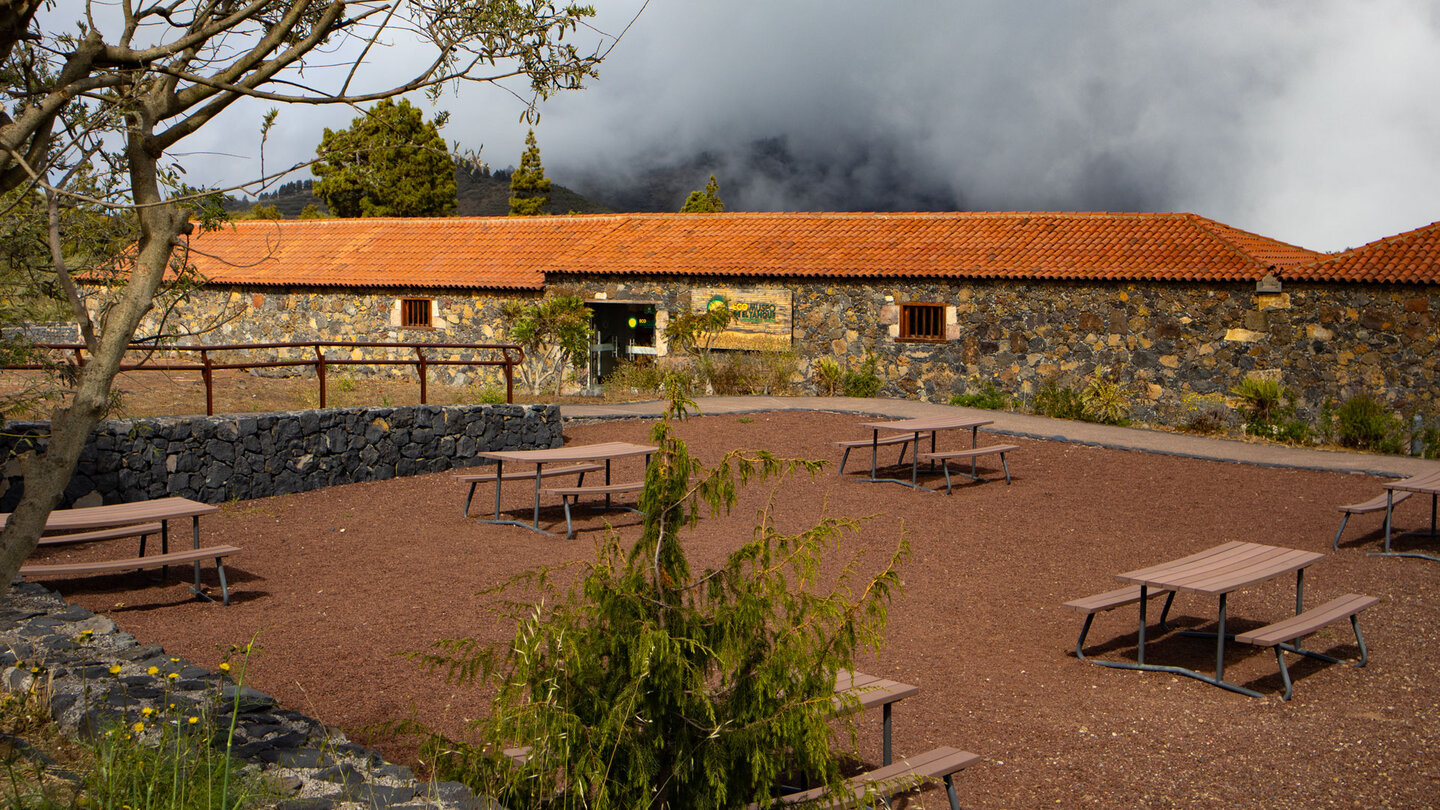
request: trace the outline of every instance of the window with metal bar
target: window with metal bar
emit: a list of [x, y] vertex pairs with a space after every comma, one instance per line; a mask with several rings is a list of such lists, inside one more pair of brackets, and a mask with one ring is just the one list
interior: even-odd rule
[[401, 326], [409, 328], [427, 328], [432, 327], [431, 313], [432, 309], [432, 300], [424, 298], [406, 298], [401, 300]]
[[900, 305], [900, 329], [899, 338], [903, 340], [926, 341], [945, 341], [945, 304], [911, 303]]

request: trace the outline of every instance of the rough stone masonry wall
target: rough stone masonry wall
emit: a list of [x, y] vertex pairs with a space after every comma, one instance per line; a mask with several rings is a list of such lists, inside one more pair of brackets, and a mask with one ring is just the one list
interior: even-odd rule
[[[180, 496], [211, 503], [312, 490], [334, 485], [440, 471], [479, 463], [476, 453], [487, 450], [549, 448], [562, 444], [560, 411], [555, 405], [424, 406], [336, 409], [235, 416], [130, 419], [103, 422], [92, 434], [64, 497], [63, 506], [140, 501], [166, 496]], [[0, 512], [12, 511], [21, 494], [21, 476], [12, 452], [25, 435], [44, 434], [46, 423], [7, 423], [6, 436], [0, 438], [0, 458], [10, 459], [0, 480]]]
[[[504, 301], [534, 296], [523, 292], [496, 294], [420, 288], [405, 290], [360, 289], [246, 288], [242, 290], [218, 287], [193, 291], [168, 316], [169, 324], [193, 335], [181, 342], [216, 345], [314, 340], [378, 342], [483, 343], [505, 342], [500, 309]], [[428, 379], [450, 385], [497, 384], [503, 380], [496, 367], [431, 366]], [[400, 327], [396, 318], [398, 301], [404, 297], [434, 300], [431, 328]], [[289, 353], [250, 351], [211, 355], [215, 362], [272, 359], [315, 359], [312, 349]], [[403, 366], [348, 366], [329, 373], [383, 376], [414, 380], [415, 368]], [[355, 350], [348, 356], [354, 360], [375, 356], [374, 350]], [[291, 370], [261, 371], [270, 374], [314, 373]], [[413, 359], [413, 352], [400, 352], [396, 358]]]
[[[1433, 285], [1284, 283], [1281, 293], [1259, 293], [1253, 283], [1072, 282], [961, 280], [918, 283], [872, 280], [820, 283], [738, 278], [725, 280], [737, 287], [789, 290], [793, 304], [792, 346], [801, 360], [801, 390], [814, 392], [814, 361], [831, 356], [857, 368], [870, 351], [877, 357], [887, 396], [944, 400], [988, 379], [1024, 396], [1055, 377], [1074, 385], [1103, 364], [1127, 388], [1138, 418], [1165, 421], [1190, 395], [1221, 397], [1249, 373], [1276, 375], [1295, 395], [1301, 412], [1312, 417], [1324, 404], [1366, 391], [1400, 410], [1430, 416], [1440, 410], [1436, 316], [1440, 309], [1440, 289]], [[353, 340], [384, 338], [483, 342], [502, 338], [499, 310], [507, 294], [447, 293], [438, 297], [436, 330], [400, 330], [387, 320], [398, 291], [290, 291], [278, 289], [198, 292], [181, 308], [186, 324], [197, 325], [223, 315], [233, 318], [203, 339], [209, 343], [314, 338]], [[692, 287], [714, 285], [717, 279], [555, 275], [548, 289], [577, 293], [590, 300], [653, 300], [662, 316], [686, 305]], [[953, 308], [952, 339], [941, 343], [902, 342], [890, 335], [898, 303], [941, 303]]]
[[[1161, 418], [1187, 394], [1222, 395], [1250, 373], [1274, 374], [1293, 392], [1302, 411], [1312, 413], [1325, 403], [1366, 391], [1403, 410], [1431, 415], [1440, 410], [1435, 314], [1440, 310], [1440, 288], [1393, 285], [1286, 285], [1281, 293], [1257, 293], [1254, 284], [1071, 283], [967, 281], [930, 284], [808, 284], [795, 287], [795, 347], [811, 368], [815, 359], [831, 355], [858, 367], [868, 351], [877, 355], [886, 395], [942, 400], [992, 378], [1010, 392], [1028, 394], [1056, 376], [1072, 384], [1102, 365], [1114, 372], [1134, 397], [1140, 418]], [[953, 339], [940, 343], [904, 343], [891, 336], [887, 308], [906, 302], [939, 303], [954, 307]]]

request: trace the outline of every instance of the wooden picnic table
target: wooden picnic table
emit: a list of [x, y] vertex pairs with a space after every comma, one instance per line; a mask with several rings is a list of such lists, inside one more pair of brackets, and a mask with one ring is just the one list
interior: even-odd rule
[[1385, 541], [1383, 552], [1371, 552], [1376, 556], [1417, 557], [1434, 561], [1440, 561], [1440, 557], [1419, 552], [1391, 552], [1391, 546], [1393, 510], [1396, 492], [1407, 492], [1419, 494], [1430, 494], [1432, 498], [1432, 509], [1429, 535], [1433, 540], [1437, 535], [1437, 500], [1440, 500], [1440, 468], [1420, 475], [1398, 481], [1383, 483], [1386, 493]]
[[[1292, 572], [1296, 573], [1295, 614], [1303, 613], [1304, 570], [1310, 565], [1323, 558], [1323, 554], [1246, 542], [1232, 541], [1180, 559], [1116, 575], [1122, 582], [1141, 585], [1137, 661], [1133, 664], [1114, 662], [1110, 666], [1172, 673], [1194, 678], [1238, 693], [1259, 697], [1260, 693], [1224, 680], [1224, 656], [1226, 639], [1227, 597], [1232, 592]], [[1214, 677], [1183, 667], [1147, 664], [1145, 660], [1146, 642], [1146, 606], [1150, 588], [1162, 590], [1190, 592], [1218, 597], [1218, 622], [1216, 632], [1216, 668]], [[1186, 631], [1186, 635], [1209, 637], [1211, 633], [1197, 633]]]
[[[45, 533], [117, 528], [157, 521], [161, 524], [161, 554], [168, 554], [168, 524], [171, 519], [191, 518], [193, 549], [200, 549], [200, 517], [218, 512], [218, 506], [180, 497], [166, 497], [146, 501], [52, 510], [43, 529]], [[195, 581], [192, 590], [201, 597], [209, 598], [201, 589], [199, 559], [193, 562]], [[7, 525], [10, 513], [0, 513], [0, 529]]]
[[[872, 453], [872, 467], [869, 482], [893, 482], [920, 489], [929, 489], [918, 484], [918, 472], [921, 435], [928, 433], [930, 438], [930, 452], [934, 453], [936, 449], [936, 436], [941, 430], [968, 429], [972, 432], [972, 448], [978, 443], [978, 429], [982, 426], [992, 424], [994, 420], [965, 416], [938, 416], [892, 421], [862, 423], [861, 427], [872, 429], [871, 449]], [[914, 448], [912, 455], [912, 477], [909, 482], [902, 479], [878, 477], [878, 450], [881, 430], [912, 433]]]
[[892, 761], [892, 704], [919, 693], [918, 687], [881, 677], [842, 669], [836, 674], [835, 700], [838, 710], [853, 706], [860, 711], [878, 706], [882, 708], [882, 765], [890, 765]]
[[[494, 518], [480, 522], [524, 527], [543, 534], [551, 534], [540, 528], [539, 514], [544, 465], [563, 464], [571, 465], [581, 462], [604, 462], [605, 487], [612, 487], [611, 466], [614, 460], [643, 456], [647, 467], [651, 455], [657, 451], [657, 446], [624, 442], [607, 442], [587, 445], [572, 445], [555, 448], [530, 450], [486, 451], [478, 453], [479, 457], [494, 460], [496, 465]], [[534, 500], [531, 523], [501, 519], [501, 487], [505, 478], [503, 465], [508, 462], [514, 464], [534, 464]], [[606, 506], [610, 506], [610, 495], [606, 492]]]

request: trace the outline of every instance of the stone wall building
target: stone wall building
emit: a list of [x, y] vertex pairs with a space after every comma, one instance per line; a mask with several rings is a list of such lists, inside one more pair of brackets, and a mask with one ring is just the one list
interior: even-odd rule
[[1249, 373], [1277, 375], [1307, 410], [1364, 390], [1404, 410], [1431, 415], [1440, 409], [1435, 317], [1440, 308], [1440, 223], [1335, 255], [1317, 253], [1187, 214], [986, 213], [730, 213], [701, 215], [641, 214], [526, 218], [245, 222], [195, 239], [197, 268], [209, 282], [176, 312], [207, 343], [304, 339], [481, 342], [505, 339], [501, 303], [561, 289], [584, 296], [600, 329], [594, 370], [603, 374], [615, 358], [668, 354], [662, 332], [670, 314], [724, 297], [738, 310], [735, 324], [718, 345], [723, 350], [788, 348], [799, 357], [804, 388], [816, 361], [829, 356], [854, 367], [873, 354], [887, 395], [943, 399], [989, 379], [1014, 392], [1031, 392], [1051, 378], [1072, 382], [1103, 366], [1117, 375], [1147, 417], [1193, 397], [1222, 395]]

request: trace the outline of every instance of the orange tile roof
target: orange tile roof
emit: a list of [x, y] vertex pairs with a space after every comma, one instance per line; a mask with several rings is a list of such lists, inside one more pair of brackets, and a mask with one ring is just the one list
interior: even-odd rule
[[1033, 213], [954, 212], [950, 213], [812, 213], [638, 214], [616, 217], [615, 227], [597, 238], [578, 243], [555, 271], [592, 274], [867, 278], [945, 277], [970, 278], [1207, 280], [1257, 280], [1273, 265], [1284, 267], [1317, 259], [1321, 254], [1252, 234], [1191, 214]]
[[191, 261], [202, 276], [214, 284], [261, 284], [322, 286], [541, 289], [544, 282], [543, 269], [576, 240], [601, 227], [601, 222], [578, 223], [565, 218], [529, 218], [522, 228], [513, 227], [515, 218], [386, 218], [234, 222], [215, 232], [191, 237]]
[[338, 286], [392, 286], [539, 289], [548, 273], [727, 277], [878, 278], [988, 278], [1162, 280], [1257, 280], [1273, 265], [1283, 268], [1316, 261], [1322, 254], [1255, 235], [1190, 213], [801, 213], [631, 214], [520, 218], [374, 219], [243, 222], [193, 239], [196, 266], [212, 283]]
[[1410, 283], [1440, 283], [1440, 221], [1424, 227], [1376, 241], [1284, 272], [1283, 278], [1290, 280]]

